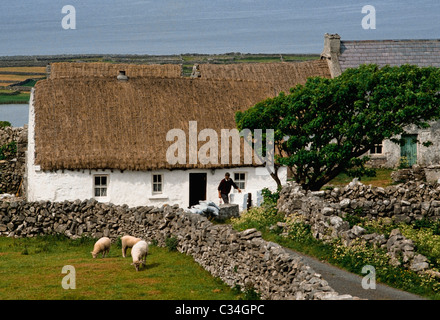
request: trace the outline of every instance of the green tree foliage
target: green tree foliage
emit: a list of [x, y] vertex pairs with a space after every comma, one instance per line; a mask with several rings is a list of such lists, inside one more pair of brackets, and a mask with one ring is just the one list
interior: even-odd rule
[[306, 189], [318, 190], [340, 173], [344, 172], [354, 177], [365, 175], [374, 175], [374, 170], [364, 167], [369, 158], [365, 154], [375, 145], [386, 139], [398, 142], [395, 137], [405, 132], [406, 126], [413, 125], [422, 128], [429, 128], [429, 121], [440, 119], [440, 72], [438, 68], [428, 67], [424, 68], [408, 65], [397, 67], [388, 66], [381, 68], [375, 65], [363, 65], [358, 68], [346, 70], [341, 76], [333, 79], [311, 78], [304, 84], [291, 89], [289, 94], [281, 93], [277, 96], [258, 103], [248, 110], [236, 113], [236, 123], [239, 130], [248, 129], [275, 129], [276, 166], [286, 166], [292, 170], [293, 178]]

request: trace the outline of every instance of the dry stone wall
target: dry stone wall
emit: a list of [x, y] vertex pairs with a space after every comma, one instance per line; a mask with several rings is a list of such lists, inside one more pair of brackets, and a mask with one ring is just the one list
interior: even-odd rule
[[3, 157], [0, 161], [0, 193], [9, 193], [15, 195], [23, 195], [24, 190], [23, 183], [24, 183], [23, 179], [25, 172], [25, 153], [27, 149], [27, 126], [23, 127], [8, 127], [0, 128], [0, 147], [7, 146], [13, 144], [14, 148], [3, 148], [2, 153]]
[[311, 226], [312, 233], [315, 238], [325, 241], [331, 241], [337, 238], [341, 239], [344, 245], [349, 246], [356, 240], [365, 241], [377, 247], [386, 248], [392, 265], [402, 265], [416, 272], [426, 272], [429, 267], [428, 260], [425, 256], [416, 253], [415, 246], [412, 240], [405, 238], [398, 229], [393, 230], [387, 238], [384, 234], [370, 233], [360, 226], [355, 225], [351, 227], [348, 221], [344, 219], [349, 215], [355, 215], [365, 217], [369, 219], [376, 219], [380, 217], [388, 219], [390, 223], [411, 222], [417, 219], [440, 219], [440, 186], [417, 182], [411, 182], [385, 188], [366, 186], [355, 180], [345, 187], [313, 192], [304, 190], [297, 184], [292, 182], [286, 185], [281, 191], [277, 206], [280, 211], [288, 215], [295, 214], [300, 215], [305, 223]]
[[61, 233], [71, 238], [86, 236], [97, 238], [107, 236], [113, 239], [128, 234], [157, 242], [159, 246], [165, 246], [167, 238], [175, 237], [178, 241], [177, 249], [181, 252], [192, 256], [197, 262], [214, 276], [218, 277], [232, 287], [238, 284], [243, 288], [251, 286], [265, 299], [354, 299], [348, 295], [340, 295], [336, 292], [298, 256], [287, 251], [279, 245], [263, 240], [260, 233], [255, 228], [239, 232], [235, 230], [229, 225], [214, 224], [203, 216], [186, 212], [177, 206], [149, 207], [139, 207], [133, 208], [100, 203], [95, 200], [78, 201], [54, 203], [48, 202], [4, 201], [0, 203], [0, 235], [12, 237], [30, 237], [43, 234]]

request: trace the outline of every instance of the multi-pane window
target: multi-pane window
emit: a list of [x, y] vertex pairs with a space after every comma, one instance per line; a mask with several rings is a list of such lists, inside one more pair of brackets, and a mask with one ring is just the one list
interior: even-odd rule
[[163, 189], [163, 175], [159, 174], [154, 174], [153, 177], [153, 193], [155, 194], [162, 193]]
[[95, 197], [105, 197], [107, 196], [108, 180], [108, 176], [106, 175], [95, 175], [94, 178], [94, 193]]
[[370, 154], [382, 154], [383, 152], [383, 145], [381, 144], [375, 144], [370, 150]]
[[246, 189], [246, 173], [234, 173], [234, 181], [238, 188], [243, 190]]

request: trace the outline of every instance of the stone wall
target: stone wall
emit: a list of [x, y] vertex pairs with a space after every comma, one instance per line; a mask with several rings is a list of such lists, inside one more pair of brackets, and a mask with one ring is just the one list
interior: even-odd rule
[[361, 183], [355, 179], [346, 187], [323, 191], [314, 194], [321, 195], [338, 214], [354, 213], [368, 218], [387, 217], [398, 223], [401, 222], [410, 222], [424, 218], [437, 220], [440, 219], [440, 185], [436, 183], [432, 184], [420, 181], [411, 181], [404, 184], [393, 185], [386, 188], [368, 186]]
[[16, 150], [17, 151], [12, 153], [6, 150], [3, 152], [6, 159], [0, 160], [0, 193], [7, 193], [22, 196], [24, 195], [24, 178], [26, 164], [25, 163], [25, 153], [27, 149], [27, 126], [23, 127], [10, 127], [0, 128], [0, 146], [4, 146], [15, 142]]
[[186, 212], [177, 206], [149, 207], [131, 207], [100, 203], [95, 200], [56, 203], [46, 202], [6, 201], [0, 202], [0, 235], [12, 237], [30, 237], [42, 234], [62, 233], [71, 238], [86, 236], [97, 238], [107, 236], [113, 239], [128, 234], [150, 240], [156, 240], [159, 246], [165, 246], [166, 239], [173, 237], [178, 239], [178, 250], [193, 257], [197, 262], [214, 276], [220, 278], [231, 287], [237, 284], [244, 288], [250, 285], [266, 299], [353, 299], [353, 297], [336, 293], [320, 275], [315, 273], [299, 256], [293, 254], [276, 244], [262, 240], [261, 233], [254, 229], [238, 232], [229, 225], [212, 224], [206, 217]]
[[416, 272], [427, 272], [429, 267], [428, 259], [422, 255], [416, 253], [415, 246], [411, 240], [405, 238], [397, 228], [387, 237], [383, 234], [369, 233], [362, 227], [356, 225], [351, 227], [348, 221], [344, 220], [349, 214], [373, 219], [382, 218], [388, 219], [389, 223], [410, 222], [422, 218], [439, 220], [440, 216], [440, 186], [414, 182], [385, 188], [366, 186], [355, 180], [345, 187], [322, 191], [304, 191], [300, 186], [293, 182], [286, 185], [281, 191], [277, 206], [280, 211], [288, 215], [296, 214], [301, 216], [303, 222], [311, 226], [312, 233], [315, 238], [325, 241], [331, 241], [339, 237], [344, 245], [349, 246], [356, 240], [360, 240], [378, 247], [386, 249], [392, 265], [399, 265], [403, 264], [397, 257], [402, 257], [404, 266]]

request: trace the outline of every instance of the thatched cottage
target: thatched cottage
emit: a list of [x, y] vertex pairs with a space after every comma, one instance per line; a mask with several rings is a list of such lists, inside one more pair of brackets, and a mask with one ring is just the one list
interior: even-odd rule
[[[353, 41], [343, 41], [338, 34], [325, 34], [324, 49], [320, 57], [328, 62], [332, 77], [336, 77], [349, 68], [355, 68], [363, 64], [376, 64], [380, 67], [385, 65], [396, 66], [407, 64], [416, 65], [420, 67], [425, 67], [429, 66], [440, 67], [440, 40], [375, 40]], [[406, 129], [407, 134], [396, 137], [402, 140], [401, 146], [388, 140], [375, 146], [370, 152], [371, 164], [375, 166], [394, 168], [403, 160], [410, 166], [417, 164], [424, 167], [440, 165], [440, 122], [434, 122], [429, 129], [420, 129], [413, 127]], [[429, 147], [422, 146], [425, 141], [430, 141], [434, 144]]]
[[[276, 185], [264, 166], [243, 161], [243, 146], [240, 147], [240, 161], [220, 161], [220, 153], [210, 148], [207, 156], [209, 161], [202, 161], [197, 155], [213, 136], [221, 137], [222, 131], [235, 129], [235, 111], [247, 109], [263, 99], [277, 95], [281, 90], [285, 91], [312, 76], [331, 77], [326, 60], [297, 63], [242, 64], [232, 65], [200, 65], [198, 76], [191, 78], [181, 77], [181, 66], [171, 65], [148, 65], [140, 66], [97, 63], [56, 63], [51, 66], [51, 75], [47, 80], [39, 81], [32, 92], [29, 111], [29, 140], [27, 160], [27, 196], [30, 201], [48, 200], [58, 201], [95, 198], [99, 201], [132, 206], [146, 205], [179, 204], [182, 208], [196, 204], [200, 200], [218, 200], [217, 186], [227, 170], [243, 192], [232, 195], [232, 202], [239, 204], [241, 208], [246, 206], [248, 194], [252, 195], [254, 204], [258, 203], [262, 189], [268, 187], [273, 189]], [[181, 133], [185, 142], [182, 155], [179, 150], [169, 149], [180, 138], [177, 133]], [[287, 169], [281, 167], [279, 175], [284, 183], [287, 177]], [[199, 135], [191, 137], [191, 131], [194, 127]], [[196, 161], [192, 160], [194, 148], [196, 153]]]

